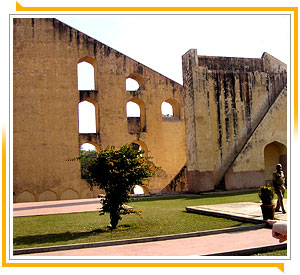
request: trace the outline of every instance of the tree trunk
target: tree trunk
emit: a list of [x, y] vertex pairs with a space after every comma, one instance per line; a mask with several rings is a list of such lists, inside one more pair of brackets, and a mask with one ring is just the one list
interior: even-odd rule
[[111, 229], [116, 229], [118, 223], [120, 219], [120, 215], [116, 212], [112, 212], [114, 213], [110, 213]]

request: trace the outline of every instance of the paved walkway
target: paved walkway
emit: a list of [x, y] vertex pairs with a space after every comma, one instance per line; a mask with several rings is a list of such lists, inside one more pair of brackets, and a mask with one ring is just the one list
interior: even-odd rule
[[95, 211], [99, 211], [101, 206], [99, 198], [95, 198], [91, 199], [68, 200], [52, 201], [38, 202], [16, 203], [13, 206], [13, 217], [28, 216], [45, 215], [54, 214], [71, 213], [82, 212]]
[[[232, 216], [235, 217], [246, 218], [262, 221], [262, 215], [260, 207], [260, 203], [246, 202], [242, 202], [240, 203], [220, 204], [188, 207], [188, 209], [194, 212], [198, 212], [199, 214], [204, 213], [222, 216], [228, 215], [228, 217]], [[285, 215], [281, 212], [275, 212], [275, 219], [287, 221], [287, 212]], [[284, 199], [285, 208], [287, 211], [287, 201], [288, 200]]]
[[197, 256], [232, 251], [261, 247], [278, 244], [278, 240], [274, 239], [271, 235], [270, 229], [261, 229], [243, 232], [227, 233], [181, 239], [159, 241], [144, 243], [121, 245], [93, 248], [89, 248], [69, 250], [50, 252], [31, 254], [25, 256], [106, 256], [186, 256]]
[[[197, 237], [191, 237], [182, 239], [178, 239], [131, 244], [110, 246], [93, 248], [88, 248], [49, 252], [30, 254], [25, 256], [105, 256], [193, 256], [205, 255], [232, 251], [236, 251], [273, 245], [278, 245], [278, 241], [271, 236], [271, 230], [266, 228], [261, 228], [254, 230], [219, 234]], [[21, 216], [41, 215], [79, 212], [90, 211], [99, 211], [100, 204], [99, 203], [100, 199], [92, 199], [65, 201], [39, 202], [29, 203], [20, 203], [14, 204], [14, 217]], [[238, 216], [251, 218], [262, 220], [259, 203], [233, 203], [231, 204], [210, 205], [195, 207], [191, 207], [200, 211], [206, 211], [211, 213]], [[287, 220], [287, 214], [276, 213], [276, 218], [282, 220]]]

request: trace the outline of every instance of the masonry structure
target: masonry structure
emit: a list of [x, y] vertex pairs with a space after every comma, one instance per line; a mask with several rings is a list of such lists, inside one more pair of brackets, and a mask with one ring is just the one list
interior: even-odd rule
[[183, 77], [186, 132], [187, 168], [187, 179], [189, 191], [196, 192], [212, 190], [219, 188], [229, 190], [254, 188], [272, 179], [272, 172], [278, 162], [282, 163], [286, 175], [287, 121], [286, 109], [287, 99], [286, 87], [287, 81], [286, 65], [267, 53], [263, 54], [262, 58], [238, 58], [198, 56], [196, 50], [190, 50], [183, 57]]
[[[175, 192], [199, 192], [219, 189], [237, 189], [254, 188], [271, 179], [272, 172], [277, 162], [282, 162], [286, 174], [287, 139], [286, 134], [286, 65], [266, 53], [259, 59], [211, 57], [200, 56], [192, 49], [183, 56], [183, 86], [138, 62], [56, 19], [44, 18], [15, 18], [13, 24], [13, 182], [14, 202], [59, 200], [96, 197], [102, 191], [89, 185], [81, 176], [79, 162], [69, 162], [65, 160], [79, 156], [82, 143], [90, 143], [98, 149], [111, 145], [118, 147], [128, 143], [134, 143], [145, 151], [160, 168], [157, 174], [144, 189], [144, 193]], [[78, 107], [81, 102], [93, 103], [95, 113], [95, 131], [90, 133], [79, 133], [79, 116]], [[78, 90], [78, 64], [85, 62], [93, 66], [94, 78], [93, 89]], [[135, 117], [127, 117], [126, 108], [128, 102], [136, 103], [141, 113]], [[163, 101], [169, 103], [173, 111], [172, 116], [163, 116], [161, 109]], [[138, 82], [138, 88], [134, 90], [125, 89], [128, 78]]]
[[[147, 155], [153, 157], [155, 164], [161, 168], [144, 191], [149, 192], [159, 192], [167, 186], [186, 163], [184, 123], [184, 112], [182, 86], [174, 81], [71, 27], [55, 19], [39, 18], [15, 18], [13, 24], [13, 130], [13, 161], [14, 201], [18, 202], [86, 198], [97, 196], [101, 191], [96, 189], [91, 190], [88, 184], [81, 179], [80, 162], [69, 162], [65, 159], [77, 157], [82, 144], [91, 143], [97, 148], [105, 148], [110, 145], [121, 146], [127, 143], [137, 143]], [[86, 100], [95, 106], [96, 126], [96, 133], [79, 133], [78, 124], [78, 104]], [[77, 65], [84, 61], [92, 65], [94, 69], [94, 90], [78, 91], [77, 78]], [[136, 118], [127, 117], [126, 104], [130, 101], [139, 104], [140, 116]], [[162, 117], [161, 106], [163, 102], [169, 102], [173, 107], [174, 117]], [[136, 80], [140, 87], [134, 91], [127, 91], [125, 83], [128, 78]]]

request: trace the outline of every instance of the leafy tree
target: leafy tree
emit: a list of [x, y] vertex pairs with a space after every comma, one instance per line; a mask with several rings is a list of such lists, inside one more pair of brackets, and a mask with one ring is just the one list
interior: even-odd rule
[[111, 229], [115, 229], [118, 223], [121, 219], [121, 215], [141, 212], [125, 208], [124, 204], [128, 202], [130, 198], [129, 194], [132, 192], [135, 185], [145, 185], [145, 180], [155, 175], [155, 172], [158, 168], [151, 160], [150, 158], [142, 156], [143, 151], [136, 149], [131, 145], [126, 144], [120, 148], [116, 148], [112, 146], [102, 150], [92, 158], [87, 155], [89, 154], [83, 154], [77, 159], [85, 160], [85, 177], [91, 185], [97, 186], [105, 191], [105, 197], [103, 201], [103, 206], [100, 214], [110, 213]]

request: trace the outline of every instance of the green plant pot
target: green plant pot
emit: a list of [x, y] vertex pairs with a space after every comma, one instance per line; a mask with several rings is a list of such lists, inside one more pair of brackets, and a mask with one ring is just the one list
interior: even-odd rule
[[261, 207], [263, 218], [264, 220], [273, 219], [274, 219], [275, 211], [275, 205], [260, 205]]

